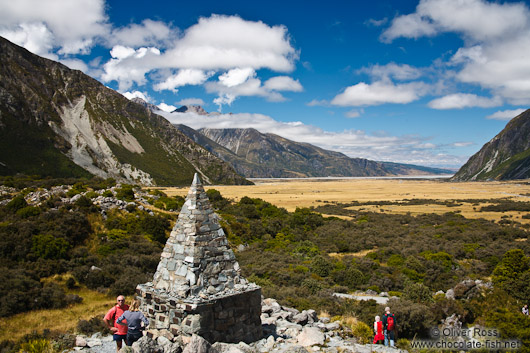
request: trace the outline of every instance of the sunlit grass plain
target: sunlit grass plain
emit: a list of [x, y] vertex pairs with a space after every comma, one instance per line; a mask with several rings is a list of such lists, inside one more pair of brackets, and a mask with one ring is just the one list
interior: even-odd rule
[[[237, 201], [244, 196], [255, 198], [260, 198], [277, 206], [285, 208], [289, 211], [293, 211], [298, 207], [306, 207], [323, 205], [329, 202], [347, 203], [354, 201], [362, 202], [373, 201], [400, 201], [410, 199], [457, 200], [469, 200], [473, 199], [490, 200], [505, 198], [516, 201], [530, 201], [530, 185], [527, 180], [502, 182], [462, 182], [456, 183], [435, 179], [255, 179], [255, 185], [245, 186], [228, 186], [222, 185], [204, 186], [208, 189], [213, 188], [221, 192], [224, 197]], [[468, 218], [484, 218], [490, 220], [499, 221], [503, 215], [524, 224], [530, 223], [530, 219], [521, 219], [525, 212], [478, 212], [482, 206], [487, 206], [488, 202], [475, 203], [463, 202], [461, 206], [448, 206], [436, 204], [411, 205], [357, 206], [351, 209], [362, 209], [366, 211], [384, 212], [396, 214], [412, 214], [458, 212]], [[189, 187], [160, 189], [170, 196], [185, 196]]]

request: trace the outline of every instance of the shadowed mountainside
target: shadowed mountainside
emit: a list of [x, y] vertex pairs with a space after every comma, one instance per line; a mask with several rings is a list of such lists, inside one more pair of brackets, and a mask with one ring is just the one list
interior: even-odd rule
[[38, 56], [0, 37], [0, 175], [13, 175], [19, 173], [55, 177], [88, 177], [94, 175], [106, 178], [111, 177], [120, 181], [135, 182], [146, 185], [186, 185], [196, 171], [206, 183], [232, 184], [244, 184], [249, 182], [236, 173], [232, 167], [183, 134], [168, 121], [140, 104], [129, 100], [78, 70], [72, 70], [61, 64]]
[[451, 180], [455, 181], [492, 180], [502, 180], [523, 179], [530, 178], [530, 109], [513, 118], [500, 133], [482, 147], [479, 152], [472, 156], [464, 166], [455, 174]]

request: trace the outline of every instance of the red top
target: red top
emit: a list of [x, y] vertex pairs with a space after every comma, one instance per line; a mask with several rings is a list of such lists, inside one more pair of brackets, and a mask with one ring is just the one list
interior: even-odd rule
[[128, 334], [127, 333], [128, 327], [127, 325], [121, 325], [116, 323], [117, 320], [124, 312], [125, 311], [129, 309], [128, 305], [125, 304], [120, 307], [119, 305], [116, 305], [108, 311], [104, 318], [106, 320], [110, 320], [114, 323], [112, 324], [119, 330], [114, 334], [124, 335]]
[[375, 322], [374, 325], [375, 326], [377, 327], [377, 331], [375, 336], [374, 338], [374, 342], [380, 340], [384, 340], [383, 328], [382, 321], [377, 321], [379, 322]]

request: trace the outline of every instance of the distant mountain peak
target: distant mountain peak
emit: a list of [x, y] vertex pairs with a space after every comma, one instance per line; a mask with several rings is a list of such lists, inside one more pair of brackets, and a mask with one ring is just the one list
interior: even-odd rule
[[154, 112], [159, 111], [161, 111], [161, 109], [157, 106], [144, 100], [144, 99], [137, 97], [133, 98], [132, 97], [131, 101], [142, 105], [147, 108]]
[[174, 110], [173, 113], [179, 113], [192, 112], [201, 115], [208, 115], [208, 112], [205, 111], [202, 106], [198, 105], [184, 105]]

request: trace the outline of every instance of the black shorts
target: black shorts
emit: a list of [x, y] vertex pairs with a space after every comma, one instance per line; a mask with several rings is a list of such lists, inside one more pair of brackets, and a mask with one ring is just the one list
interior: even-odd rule
[[140, 330], [140, 332], [127, 333], [127, 338], [126, 343], [129, 347], [130, 346], [135, 342], [140, 339], [143, 335], [143, 334]]
[[119, 341], [126, 340], [127, 335], [113, 334], [113, 340], [115, 341]]

